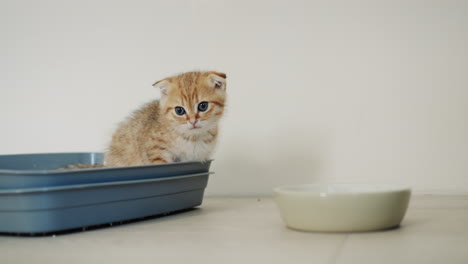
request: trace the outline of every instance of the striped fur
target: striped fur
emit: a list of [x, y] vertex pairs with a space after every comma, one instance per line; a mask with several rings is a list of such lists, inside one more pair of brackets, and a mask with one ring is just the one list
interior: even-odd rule
[[[201, 161], [210, 159], [212, 153], [215, 147], [218, 134], [218, 123], [223, 114], [226, 100], [226, 74], [217, 72], [188, 72], [156, 82], [154, 86], [161, 89], [161, 99], [148, 103], [134, 113], [126, 120], [120, 124], [113, 137], [105, 157], [105, 163], [107, 167], [133, 166], [184, 161]], [[208, 102], [208, 108], [204, 111], [198, 111], [198, 105], [202, 102]], [[176, 107], [183, 107], [187, 112], [183, 115], [177, 115], [175, 111]]]

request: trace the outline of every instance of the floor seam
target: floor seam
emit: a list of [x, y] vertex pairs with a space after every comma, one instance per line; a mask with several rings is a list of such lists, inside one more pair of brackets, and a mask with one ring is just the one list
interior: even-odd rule
[[329, 264], [336, 264], [345, 246], [350, 235], [348, 234], [347, 233], [340, 243], [338, 247], [334, 252], [329, 262]]

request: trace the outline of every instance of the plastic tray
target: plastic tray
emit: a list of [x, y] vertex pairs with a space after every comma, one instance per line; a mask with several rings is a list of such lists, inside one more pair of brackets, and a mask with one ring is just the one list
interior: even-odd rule
[[61, 171], [56, 169], [62, 168], [70, 164], [103, 164], [103, 153], [47, 153], [45, 154], [32, 154], [0, 155], [0, 190], [19, 188], [45, 187], [78, 184], [101, 183], [108, 183], [114, 181], [145, 179], [152, 179], [156, 178], [208, 172], [210, 167], [211, 161], [201, 162], [185, 162], [143, 166], [138, 166], [114, 168], [102, 168], [73, 170]]
[[0, 232], [7, 233], [26, 233], [30, 234], [47, 233], [134, 219], [149, 216], [179, 211], [201, 205], [205, 188], [207, 184], [209, 173], [196, 174], [152, 179], [118, 181], [107, 183], [97, 183], [35, 188], [0, 190]]

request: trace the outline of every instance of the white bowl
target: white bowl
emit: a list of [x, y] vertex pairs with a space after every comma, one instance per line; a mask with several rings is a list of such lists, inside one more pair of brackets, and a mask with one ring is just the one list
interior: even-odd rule
[[343, 184], [313, 184], [309, 185], [285, 186], [274, 188], [276, 202], [280, 210], [281, 215], [287, 226], [293, 229], [308, 231], [333, 232], [344, 232], [367, 231], [386, 229], [398, 226], [401, 222], [407, 209], [410, 198], [411, 192], [410, 188], [397, 186], [385, 185]]

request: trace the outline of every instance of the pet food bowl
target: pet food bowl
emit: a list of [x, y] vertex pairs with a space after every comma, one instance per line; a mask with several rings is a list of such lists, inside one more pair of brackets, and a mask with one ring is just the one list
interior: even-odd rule
[[408, 206], [411, 194], [410, 188], [406, 187], [387, 185], [349, 184], [312, 184], [310, 185], [282, 186], [274, 189], [276, 202], [279, 208], [281, 216], [288, 227], [296, 230], [326, 232], [357, 232], [387, 229], [398, 226], [402, 221]]

